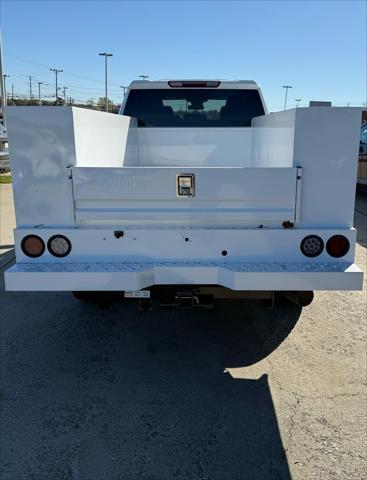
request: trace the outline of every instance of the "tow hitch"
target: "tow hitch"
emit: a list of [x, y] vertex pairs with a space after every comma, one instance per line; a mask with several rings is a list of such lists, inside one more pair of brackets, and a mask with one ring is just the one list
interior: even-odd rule
[[159, 305], [163, 308], [176, 308], [189, 309], [198, 308], [213, 309], [213, 296], [211, 295], [196, 294], [195, 292], [191, 291], [178, 291], [175, 296], [168, 297], [163, 299]]

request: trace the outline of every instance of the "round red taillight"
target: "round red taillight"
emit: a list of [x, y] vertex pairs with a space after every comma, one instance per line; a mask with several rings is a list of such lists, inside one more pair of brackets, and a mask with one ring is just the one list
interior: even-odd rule
[[35, 258], [40, 256], [44, 253], [45, 249], [45, 245], [43, 240], [39, 237], [35, 235], [29, 235], [25, 237], [24, 237], [21, 243], [21, 248], [24, 254], [28, 256], [29, 257]]
[[326, 246], [327, 253], [331, 256], [335, 258], [339, 258], [347, 254], [350, 248], [350, 243], [348, 239], [344, 236], [342, 235], [337, 235], [333, 236], [327, 241]]
[[308, 257], [315, 257], [321, 254], [323, 250], [324, 246], [324, 242], [323, 241], [319, 236], [315, 235], [309, 235], [304, 238], [301, 243], [300, 247], [303, 254]]
[[48, 241], [47, 246], [50, 253], [54, 256], [59, 257], [63, 257], [67, 256], [70, 252], [72, 247], [70, 242], [68, 238], [62, 235], [53, 235]]

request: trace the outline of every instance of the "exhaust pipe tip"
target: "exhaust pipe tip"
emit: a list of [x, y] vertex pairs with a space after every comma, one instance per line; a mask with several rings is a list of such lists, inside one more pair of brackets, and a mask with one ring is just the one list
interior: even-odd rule
[[313, 300], [314, 296], [314, 292], [312, 291], [298, 291], [294, 292], [281, 291], [277, 292], [297, 305], [301, 307], [305, 307], [311, 304]]

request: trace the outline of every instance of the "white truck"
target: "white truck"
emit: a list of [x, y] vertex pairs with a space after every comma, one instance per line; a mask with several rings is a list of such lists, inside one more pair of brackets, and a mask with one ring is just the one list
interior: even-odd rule
[[362, 273], [353, 261], [356, 237], [353, 221], [361, 110], [357, 108], [314, 107], [294, 109], [268, 114], [258, 85], [252, 81], [176, 81], [134, 81], [130, 86], [118, 115], [71, 107], [11, 107], [7, 109], [10, 152], [17, 226], [15, 230], [16, 264], [5, 272], [6, 289], [21, 291], [72, 291], [81, 297], [81, 292], [124, 291], [126, 297], [148, 298], [157, 295], [166, 304], [189, 306], [209, 305], [214, 297], [239, 298], [250, 292], [281, 292], [304, 306], [312, 300], [312, 290], [357, 290], [362, 288]]

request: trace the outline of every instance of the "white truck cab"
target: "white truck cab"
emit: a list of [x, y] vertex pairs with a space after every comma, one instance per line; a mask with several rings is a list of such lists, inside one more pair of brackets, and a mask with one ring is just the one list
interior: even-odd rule
[[158, 290], [168, 288], [177, 302], [199, 303], [200, 292], [221, 292], [234, 297], [253, 291], [308, 292], [315, 290], [353, 290], [362, 288], [362, 273], [354, 262], [355, 232], [353, 218], [361, 110], [357, 108], [316, 107], [294, 109], [268, 114], [259, 88], [254, 81], [174, 80], [170, 81], [134, 81], [130, 86], [118, 115], [71, 107], [8, 107], [8, 127], [17, 227], [15, 231], [16, 264], [5, 272], [6, 290], [122, 291], [127, 296], [147, 297]]

